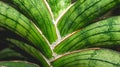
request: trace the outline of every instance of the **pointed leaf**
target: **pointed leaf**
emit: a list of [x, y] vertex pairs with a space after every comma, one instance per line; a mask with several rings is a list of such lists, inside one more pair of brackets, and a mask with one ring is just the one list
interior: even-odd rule
[[52, 17], [51, 17], [47, 7], [44, 1], [45, 0], [5, 0], [9, 2], [7, 3], [10, 3], [16, 7], [16, 9], [23, 13], [23, 14], [33, 21], [36, 25], [42, 32], [45, 36], [50, 42], [50, 43], [54, 42], [57, 38], [56, 32], [52, 19], [53, 21]]
[[49, 67], [49, 65], [46, 59], [38, 50], [31, 46], [23, 42], [17, 40], [11, 39], [6, 39], [11, 42], [15, 45], [23, 50], [28, 53], [32, 56], [38, 60], [40, 61], [38, 62], [40, 62], [42, 67]]
[[5, 62], [0, 62], [0, 67], [40, 67], [38, 65], [31, 63], [30, 63], [23, 61], [3, 61]]
[[117, 5], [120, 4], [120, 0], [78, 0], [78, 1], [74, 3], [74, 4], [63, 16], [59, 21], [57, 25], [60, 32], [61, 36], [66, 36], [64, 35], [69, 34], [75, 31], [88, 25], [92, 21], [96, 18], [102, 15], [109, 10], [113, 8]]
[[119, 38], [120, 32], [120, 16], [111, 18], [101, 21], [98, 22], [90, 25], [83, 29], [78, 31], [69, 37], [62, 41], [55, 47], [54, 51], [58, 53], [59, 54], [75, 50], [86, 48], [95, 46], [104, 47], [111, 47], [116, 45], [120, 45], [120, 36]]
[[52, 57], [52, 52], [46, 40], [45, 39], [36, 28], [33, 23], [24, 16], [14, 9], [8, 5], [7, 5], [4, 3], [0, 1], [0, 26], [2, 26], [18, 34], [29, 41], [33, 43], [35, 47], [39, 49], [45, 56], [49, 58]]
[[95, 49], [84, 50], [80, 51], [82, 50], [78, 51], [72, 52], [64, 55], [60, 57], [53, 61], [52, 62], [53, 67], [119, 67], [120, 65], [120, 53], [118, 53], [118, 52], [106, 49], [97, 49], [93, 48]]

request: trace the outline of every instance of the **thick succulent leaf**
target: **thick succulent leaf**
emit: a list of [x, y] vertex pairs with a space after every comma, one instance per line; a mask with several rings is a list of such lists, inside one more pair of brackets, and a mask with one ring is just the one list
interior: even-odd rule
[[9, 48], [6, 48], [0, 51], [0, 60], [11, 59], [15, 58], [20, 59], [25, 59], [24, 55], [23, 57], [20, 53], [18, 53], [15, 51]]
[[39, 60], [40, 63], [42, 67], [49, 67], [49, 64], [46, 59], [38, 50], [31, 46], [25, 43], [14, 39], [8, 39], [10, 38], [6, 39], [11, 42], [18, 47], [25, 51], [38, 60]]
[[29, 21], [31, 20], [29, 20], [24, 16], [8, 5], [7, 5], [0, 1], [0, 26], [2, 26], [18, 34], [29, 41], [33, 43], [35, 47], [39, 49], [46, 57], [50, 58], [52, 56], [52, 52], [46, 40], [45, 39], [36, 28], [32, 22]]
[[53, 67], [119, 67], [120, 65], [120, 53], [118, 53], [118, 52], [106, 49], [97, 49], [93, 48], [95, 49], [84, 50], [80, 51], [82, 50], [78, 51], [72, 52], [64, 55], [60, 57], [53, 61], [52, 62]]
[[31, 63], [30, 63], [23, 61], [3, 61], [5, 62], [0, 62], [0, 67], [40, 67], [38, 65]]
[[60, 14], [61, 16], [61, 12], [62, 14], [66, 9], [66, 8], [70, 6], [72, 2], [70, 1], [72, 0], [47, 0], [48, 4], [49, 4], [54, 15], [55, 20]]
[[16, 7], [16, 9], [18, 9], [20, 11], [26, 16], [33, 21], [36, 25], [42, 32], [45, 36], [50, 42], [50, 43], [54, 42], [57, 38], [56, 32], [52, 19], [53, 21], [52, 17], [51, 17], [46, 5], [44, 1], [45, 0], [5, 0], [9, 2], [7, 3], [10, 3]]
[[64, 35], [69, 34], [77, 30], [86, 26], [90, 24], [90, 22], [94, 20], [96, 18], [102, 15], [109, 10], [113, 8], [117, 5], [120, 4], [120, 0], [78, 0], [78, 1], [74, 3], [74, 4], [63, 16], [59, 21], [57, 25], [60, 32], [61, 36], [66, 36]]
[[111, 18], [101, 21], [98, 22], [90, 25], [83, 29], [78, 31], [69, 37], [64, 40], [55, 47], [54, 51], [58, 53], [59, 54], [71, 51], [80, 49], [85, 48], [96, 46], [99, 47], [97, 46], [102, 47], [112, 47], [116, 45], [120, 45], [120, 36], [119, 38], [120, 32], [120, 16]]

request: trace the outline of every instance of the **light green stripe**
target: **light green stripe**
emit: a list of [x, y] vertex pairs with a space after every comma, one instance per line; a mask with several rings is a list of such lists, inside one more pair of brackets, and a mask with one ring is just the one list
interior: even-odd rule
[[52, 57], [52, 52], [47, 42], [46, 41], [36, 28], [32, 23], [30, 20], [29, 20], [24, 16], [18, 12], [18, 11], [11, 7], [7, 5], [0, 1], [0, 26], [2, 26], [18, 34], [24, 38], [25, 38], [29, 41], [33, 43], [35, 47], [39, 49], [45, 56], [49, 58]]
[[43, 35], [45, 35], [45, 36], [51, 44], [52, 42], [56, 41], [57, 37], [57, 36], [54, 24], [53, 25], [53, 20], [45, 4], [43, 0], [10, 0], [12, 1], [7, 0], [8, 2], [17, 7], [15, 8], [18, 10], [26, 16], [35, 23], [38, 28], [42, 31]]
[[[55, 52], [59, 54], [75, 50], [86, 48], [96, 46], [103, 47], [103, 45], [107, 47], [111, 46], [115, 46], [114, 43], [118, 45], [120, 45], [120, 42], [117, 41], [120, 41], [120, 36], [119, 38], [120, 32], [120, 17], [115, 17], [105, 20], [92, 24], [81, 30], [71, 36], [67, 38], [56, 46], [54, 50]], [[106, 46], [104, 42], [108, 42], [106, 44]], [[97, 44], [98, 43], [100, 44]]]
[[81, 28], [83, 28], [88, 25], [89, 25], [91, 21], [92, 21], [96, 18], [102, 15], [109, 10], [113, 8], [118, 4], [120, 3], [120, 0], [93, 0], [95, 1], [87, 0], [83, 0], [83, 2], [82, 2], [78, 0], [74, 5], [74, 6], [70, 8], [66, 14], [64, 14], [64, 15], [60, 20], [58, 23], [58, 26], [61, 36], [64, 36], [77, 30]]
[[61, 13], [63, 13], [65, 9], [71, 5], [72, 4], [71, 0], [47, 0], [47, 1], [49, 4], [54, 15], [55, 21], [57, 19], [60, 14], [61, 16]]
[[[107, 66], [112, 67], [119, 67], [120, 65], [119, 61], [120, 63], [120, 53], [118, 53], [118, 52], [106, 49], [87, 49], [89, 50], [79, 51], [75, 52], [71, 54], [71, 53], [68, 54], [61, 57], [60, 58], [53, 61], [52, 62], [53, 67], [102, 67], [100, 66], [105, 67]], [[114, 56], [114, 60], [113, 58]]]

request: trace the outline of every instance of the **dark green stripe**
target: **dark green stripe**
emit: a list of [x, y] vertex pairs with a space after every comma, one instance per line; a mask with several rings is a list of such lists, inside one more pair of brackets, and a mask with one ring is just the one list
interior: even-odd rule
[[[98, 46], [96, 45], [100, 43], [103, 44], [107, 42], [112, 43], [113, 43], [113, 46], [110, 47], [112, 47], [118, 45], [118, 43], [116, 44], [113, 42], [119, 42], [120, 40], [105, 40], [107, 41], [102, 41], [94, 43], [92, 44], [94, 45], [87, 45], [87, 47], [91, 47], [95, 45], [96, 46]], [[103, 45], [100, 46], [105, 47]], [[106, 44], [105, 46], [107, 47]]]
[[[30, 10], [29, 12], [29, 10], [24, 4], [22, 1], [18, 0], [27, 11], [29, 13], [25, 13], [31, 15], [29, 16], [27, 16], [28, 15], [24, 15], [26, 16], [29, 18], [30, 18], [30, 16], [31, 16], [34, 17], [34, 16], [31, 12]], [[20, 5], [20, 4], [16, 2], [15, 3], [19, 4], [14, 6], [17, 6], [19, 9]], [[32, 18], [30, 19], [36, 22], [38, 21], [34, 18], [35, 19]], [[21, 13], [23, 10], [22, 8]], [[26, 12], [25, 10], [24, 12]], [[18, 7], [18, 5], [19, 5], [19, 6]], [[23, 12], [23, 14], [24, 14], [24, 13]]]
[[[18, 31], [15, 31], [23, 36], [21, 37], [25, 37], [24, 36], [30, 41], [34, 44], [34, 48], [36, 45], [38, 49], [41, 50], [42, 53], [48, 57], [50, 57], [51, 53], [51, 52], [52, 51], [47, 49], [50, 49], [47, 43], [44, 39], [39, 33], [34, 26], [31, 25], [33, 24], [29, 25], [31, 24], [29, 23], [33, 23], [31, 22], [28, 23], [27, 21], [29, 20], [26, 20], [28, 18], [24, 18], [26, 19], [23, 18], [21, 18], [25, 16], [21, 15], [23, 16], [20, 16], [21, 14], [17, 12], [18, 13], [15, 12], [17, 15], [16, 14], [14, 18], [16, 19], [11, 18], [8, 11], [10, 10], [7, 10], [11, 7], [4, 5], [5, 4], [1, 3], [1, 9], [3, 9], [7, 12], [5, 13], [4, 11], [2, 15], [0, 12], [1, 16], [5, 17], [1, 20], [6, 19], [4, 20], [8, 19], [12, 22], [15, 22], [11, 24], [14, 24], [14, 28], [12, 26], [8, 25], [9, 27], [9, 29], [10, 27], [12, 31], [18, 30], [15, 28], [15, 26], [16, 28], [18, 23], [19, 28], [17, 29], [21, 28], [22, 28], [22, 29], [24, 32], [24, 34], [20, 34], [23, 32], [20, 33], [19, 29]], [[25, 25], [28, 27], [26, 27], [23, 25], [19, 23], [20, 22], [16, 20], [19, 19], [21, 20], [19, 21], [25, 22]], [[3, 15], [7, 13], [8, 13], [8, 15]], [[3, 21], [3, 23], [5, 27], [5, 23]], [[47, 50], [46, 49], [42, 49], [45, 48], [46, 46]], [[40, 48], [40, 47], [44, 47], [42, 48]], [[13, 12], [15, 11], [14, 9]], [[24, 21], [22, 20], [24, 19], [24, 20]], [[6, 8], [3, 8], [4, 7]], [[18, 18], [15, 18], [16, 17]], [[42, 52], [43, 51], [45, 52]]]
[[[75, 45], [70, 46], [69, 49], [67, 51], [73, 51], [73, 50], [78, 49], [80, 45], [79, 43], [82, 41], [86, 41], [87, 38], [91, 37], [91, 36], [99, 35], [104, 33], [107, 33], [107, 32], [101, 32], [101, 33], [93, 34], [93, 35], [89, 36], [87, 38], [85, 38], [79, 41], [79, 42], [74, 43]], [[87, 45], [89, 45], [89, 44], [84, 45], [82, 47], [79, 48], [84, 48], [84, 47], [87, 47]], [[109, 34], [110, 32], [120, 32], [120, 31], [110, 31]], [[64, 48], [69, 46], [66, 46], [64, 45]], [[74, 48], [74, 49], [71, 48]], [[70, 42], [69, 42], [70, 43]], [[79, 46], [78, 45], [79, 45]], [[75, 48], [76, 47], [76, 48]], [[77, 47], [78, 47], [78, 48]], [[64, 50], [63, 51], [64, 51]]]
[[[76, 65], [76, 64], [72, 65], [72, 63], [74, 63], [74, 62], [78, 62], [77, 64], [79, 63], [79, 61], [83, 61], [83, 60], [89, 60], [91, 63], [93, 60], [95, 60], [95, 61], [105, 62], [105, 63], [108, 63], [114, 65], [114, 66], [120, 66], [120, 64], [116, 64], [117, 63], [110, 62], [105, 60], [100, 60], [100, 59], [89, 59], [89, 58], [86, 58], [86, 59], [77, 59], [78, 60], [70, 61], [70, 62], [68, 62], [62, 65], [62, 67], [64, 66], [67, 66], [67, 64], [69, 64], [69, 66], [73, 66]], [[77, 57], [77, 56], [76, 56]], [[80, 64], [81, 64], [81, 63]], [[90, 64], [89, 65], [90, 65]], [[81, 65], [80, 66], [81, 66]]]
[[[75, 8], [75, 9], [71, 11], [67, 17], [63, 20], [60, 20], [62, 21], [57, 23], [61, 26], [64, 26], [68, 23], [63, 23], [64, 21], [67, 22], [68, 20], [68, 16], [69, 18], [72, 14], [72, 12], [73, 14], [75, 10], [78, 10], [78, 6], [79, 7], [83, 4], [85, 4], [83, 3], [87, 0], [84, 0], [83, 2], [76, 7]], [[62, 31], [64, 27], [60, 27], [62, 28], [59, 28], [59, 30], [61, 33], [62, 34], [63, 34]]]
[[[73, 30], [78, 29], [80, 28], [80, 24], [82, 27], [85, 27], [87, 25], [91, 23], [87, 23], [89, 21], [90, 21], [95, 18], [95, 16], [98, 17], [98, 15], [102, 14], [101, 15], [104, 14], [107, 11], [110, 10], [112, 7], [115, 7], [116, 4], [117, 4], [120, 2], [116, 3], [116, 1], [112, 0], [110, 2], [108, 2], [106, 4], [103, 4], [104, 6], [102, 6], [100, 7], [102, 10], [105, 9], [105, 12], [103, 11], [103, 12], [101, 12], [98, 14], [98, 10], [97, 9], [95, 9], [95, 11], [91, 13], [89, 16], [86, 16], [86, 18], [83, 18], [82, 20], [80, 20], [80, 22], [75, 22], [73, 23], [72, 19], [75, 19], [74, 21], [78, 19], [76, 16], [76, 19], [74, 17], [71, 19], [70, 17], [70, 23], [69, 20], [66, 19], [69, 19], [69, 18], [64, 19], [68, 21], [66, 22], [63, 21], [63, 17], [62, 20], [58, 23], [58, 27], [62, 36], [64, 36], [67, 33], [67, 34], [73, 32]], [[84, 15], [86, 12], [84, 12], [90, 9], [93, 7], [96, 8], [96, 7], [93, 6], [97, 6], [98, 5], [97, 2], [100, 3], [104, 2], [101, 0], [101, 2], [99, 2], [100, 0], [99, 1], [95, 1], [95, 3], [92, 3], [89, 7], [85, 7], [89, 9], [84, 9], [83, 12], [80, 13], [80, 15], [77, 16], [81, 16], [81, 15]], [[64, 27], [61, 26], [63, 22], [64, 25], [63, 25]], [[70, 15], [67, 13], [68, 15], [66, 15], [68, 17]], [[74, 23], [79, 23], [79, 24], [74, 24]], [[80, 23], [84, 21], [84, 23]], [[85, 4], [86, 2], [82, 4]], [[105, 8], [107, 8], [106, 10]], [[70, 14], [72, 16], [72, 14]], [[110, 5], [113, 5], [113, 6]], [[110, 7], [108, 8], [108, 7]], [[92, 17], [90, 18], [90, 17]], [[91, 19], [91, 18], [93, 18]], [[68, 24], [66, 25], [66, 24]], [[94, 4], [95, 4], [95, 5]], [[91, 5], [92, 5], [92, 6]], [[91, 6], [91, 7], [90, 6]], [[79, 7], [80, 8], [80, 7]], [[71, 8], [72, 9], [72, 8]], [[80, 11], [79, 12], [80, 12]], [[87, 20], [86, 19], [87, 19]], [[62, 21], [62, 22], [61, 21]], [[61, 23], [60, 23], [61, 22]], [[74, 27], [73, 27], [74, 26]]]
[[[67, 59], [71, 58], [76, 57], [80, 56], [78, 57], [82, 56], [91, 55], [93, 53], [89, 53], [85, 54], [81, 54], [70, 57], [72, 56], [68, 56], [68, 57], [63, 56], [60, 58], [64, 57], [64, 61], [58, 63], [61, 64], [65, 65], [67, 63], [63, 63], [69, 60]], [[70, 55], [70, 54], [69, 53], [69, 55]], [[53, 62], [54, 62], [54, 61], [53, 60]]]
[[[49, 16], [49, 15], [45, 14], [45, 12], [48, 13], [48, 11], [47, 8], [43, 8], [44, 6], [43, 7], [42, 6], [40, 8], [43, 8], [43, 10], [41, 10], [41, 11], [45, 10], [45, 12], [43, 13], [42, 12], [40, 13], [39, 7], [35, 7], [35, 3], [37, 3], [36, 5], [38, 4], [38, 2], [41, 2], [41, 1], [37, 1], [37, 0], [33, 2], [33, 0], [28, 1], [30, 3], [30, 5], [34, 6], [32, 8], [34, 8], [34, 10], [38, 10], [36, 11], [35, 15], [33, 15], [34, 13], [32, 13], [31, 8], [30, 9], [27, 9], [27, 8], [30, 8], [25, 5], [26, 3], [24, 3], [24, 1], [20, 1], [20, 0], [17, 1], [11, 1], [11, 2], [13, 5], [17, 5], [19, 8], [16, 9], [19, 9], [23, 14], [26, 15], [26, 13], [23, 13], [27, 11], [27, 13], [28, 15], [26, 16], [32, 20], [33, 20], [37, 27], [39, 27], [40, 30], [42, 31], [42, 32], [45, 36], [51, 42], [55, 41], [57, 39], [56, 30], [55, 31], [54, 24], [52, 23], [51, 16]], [[48, 17], [43, 19], [43, 17]], [[44, 3], [40, 3], [44, 5]], [[52, 35], [52, 38], [51, 35]], [[34, 2], [36, 2], [34, 3]], [[37, 14], [37, 13], [39, 13]], [[26, 2], [26, 1], [25, 1]], [[18, 5], [19, 5], [19, 6]], [[45, 6], [46, 7], [46, 6]], [[22, 8], [22, 9], [21, 9]], [[23, 10], [24, 10], [24, 11]], [[49, 26], [48, 26], [49, 25]]]
[[[70, 25], [68, 25], [68, 27], [66, 31], [62, 31], [66, 33], [67, 31], [68, 33], [68, 28], [69, 30], [72, 26], [73, 28], [74, 30], [74, 27], [77, 27], [75, 26], [73, 26], [75, 22], [73, 22], [77, 19], [79, 19], [77, 18], [83, 14], [86, 16], [84, 13], [89, 9], [93, 7], [101, 1], [99, 0], [97, 2], [93, 3], [87, 7], [79, 14], [74, 18]], [[91, 14], [92, 14], [92, 13], [91, 12]], [[87, 18], [87, 20], [88, 20], [88, 19]], [[81, 22], [81, 21], [80, 20], [80, 22]], [[77, 23], [77, 25], [78, 25], [78, 24]]]
[[[109, 37], [109, 40], [113, 40], [113, 34], [111, 34], [111, 32], [120, 32], [119, 29], [116, 29], [115, 28], [117, 28], [120, 24], [116, 22], [119, 22], [119, 17], [115, 17], [107, 20], [104, 20], [100, 22], [98, 23], [100, 24], [96, 23], [87, 27], [79, 32], [78, 32], [67, 38], [56, 46], [54, 50], [56, 52], [60, 54], [61, 53], [68, 52], [69, 51], [76, 50], [81, 48], [85, 48], [85, 45], [87, 48], [88, 43], [90, 45], [91, 44], [89, 39], [88, 38], [93, 36], [98, 35], [96, 36], [103, 34], [101, 33], [105, 33], [103, 35], [107, 36], [106, 35]], [[100, 30], [100, 32], [99, 31], [95, 32], [96, 29], [97, 31], [97, 29]], [[112, 27], [114, 29], [115, 29], [114, 31], [113, 29], [112, 31]], [[101, 30], [99, 29], [103, 29], [104, 30]], [[79, 44], [83, 43], [82, 44], [82, 45]], [[92, 32], [93, 29], [93, 34]], [[110, 33], [108, 33], [109, 31]]]
[[[27, 9], [29, 13], [29, 9], [28, 10], [26, 6], [24, 6], [23, 2], [20, 1], [18, 0], [19, 2], [21, 2], [21, 4], [23, 4], [22, 6], [24, 7], [25, 9]], [[31, 19], [37, 22], [37, 20], [34, 18], [34, 19]], [[29, 14], [31, 14], [31, 16], [33, 16], [34, 17], [34, 15], [32, 15], [31, 11]], [[20, 4], [18, 3], [18, 4]], [[35, 20], [34, 19], [35, 19]], [[36, 23], [35, 24], [36, 24]]]
[[[0, 13], [0, 15], [4, 16], [5, 17], [7, 18], [5, 19], [10, 19], [15, 22], [17, 23], [15, 24], [18, 24], [23, 27], [23, 28], [27, 30], [27, 33], [31, 33], [29, 31], [31, 30], [29, 30], [22, 25], [17, 21], [9, 17], [7, 17], [7, 16]], [[13, 31], [17, 31], [18, 32], [16, 29], [17, 28], [12, 28], [12, 27], [10, 28], [15, 30]], [[35, 38], [36, 40], [37, 41], [38, 41], [35, 37], [34, 39], [34, 35], [32, 35], [34, 41]], [[14, 26], [17, 27], [17, 26], [18, 25]], [[6, 25], [8, 26], [7, 23]], [[27, 37], [29, 36], [24, 36]], [[21, 35], [23, 35], [22, 33]], [[10, 26], [9, 25], [9, 27], [10, 27]], [[39, 37], [39, 39], [40, 39], [40, 38]]]
[[[6, 26], [11, 29], [16, 30], [16, 34], [17, 33], [21, 35], [23, 35], [21, 33], [17, 31], [16, 29], [11, 27], [6, 24], [3, 24], [3, 26]], [[35, 45], [31, 45], [34, 46], [35, 48]], [[1, 22], [1, 24], [2, 24], [2, 23]], [[26, 36], [26, 38], [27, 38], [27, 37]], [[33, 39], [34, 41], [34, 38]], [[36, 40], [35, 39], [35, 41], [36, 41]]]
[[[64, 27], [66, 27], [66, 24], [67, 24], [67, 26], [71, 25], [72, 22], [70, 21], [69, 25], [67, 23], [63, 23], [64, 24], [63, 26], [64, 26], [64, 27], [61, 27], [60, 31], [62, 36], [66, 31], [68, 28], [65, 28], [65, 30], [64, 30]], [[83, 5], [85, 2], [87, 2], [87, 1], [83, 1], [83, 3], [81, 3], [80, 5]], [[79, 7], [81, 6], [77, 6], [77, 9], [74, 10], [78, 10]], [[69, 21], [67, 20], [68, 18], [66, 18], [65, 22]], [[68, 15], [68, 17], [73, 15], [72, 14]], [[84, 11], [83, 12], [80, 12], [80, 14], [83, 13]], [[85, 10], [87, 10], [87, 8]], [[74, 17], [73, 17], [74, 18]], [[62, 23], [62, 22], [61, 22]], [[70, 29], [70, 28], [69, 29]], [[62, 30], [62, 31], [61, 31]]]
[[[88, 16], [79, 22], [82, 22], [86, 20], [87, 18], [87, 20], [92, 16], [96, 15], [98, 10], [95, 11]], [[112, 2], [111, 2], [107, 4], [103, 7], [101, 7], [101, 10], [107, 7], [108, 6], [110, 6], [108, 5], [114, 3]], [[78, 25], [73, 27], [73, 28], [76, 27], [78, 29], [80, 24], [78, 24]], [[91, 23], [87, 23], [86, 25], [83, 25], [83, 27], [87, 25], [88, 24], [89, 24]]]
[[[96, 29], [96, 28], [101, 28], [109, 25], [106, 24], [101, 26], [98, 26], [91, 29], [90, 29], [83, 32], [82, 32], [83, 30], [80, 31], [80, 34], [71, 39], [71, 40], [67, 41], [64, 42], [64, 46], [61, 47], [59, 47], [59, 50], [61, 48], [62, 49], [62, 47], [65, 47], [66, 46], [66, 47], [69, 47], [69, 45], [68, 45], [70, 42], [72, 42], [73, 40], [75, 40], [81, 36], [83, 36], [86, 32], [93, 30], [93, 29]], [[101, 33], [104, 33], [104, 32], [101, 32], [93, 35], [97, 35]], [[86, 39], [86, 38], [82, 39], [79, 42], [83, 41], [84, 39]], [[120, 25], [120, 24], [113, 24], [113, 25]], [[76, 45], [71, 46], [70, 50], [72, 47]], [[69, 39], [70, 37], [66, 39]], [[92, 34], [91, 36], [93, 36]], [[77, 43], [74, 43], [77, 44]], [[58, 45], [59, 46], [60, 44]], [[105, 32], [105, 33], [107, 33]], [[111, 32], [112, 32], [112, 31]], [[86, 35], [87, 35], [87, 34]], [[90, 37], [90, 36], [89, 36]], [[63, 42], [62, 42], [63, 43]], [[66, 46], [67, 45], [67, 46]], [[56, 46], [57, 47], [57, 46]]]
[[[94, 67], [95, 66], [96, 67], [97, 64], [97, 66], [100, 65], [104, 65], [106, 67], [105, 65], [106, 64], [107, 65], [116, 66], [120, 66], [119, 59], [120, 61], [120, 57], [118, 56], [120, 56], [119, 52], [114, 51], [105, 49], [92, 49], [88, 50], [86, 52], [86, 50], [78, 52], [77, 52], [66, 54], [52, 62], [52, 65], [55, 67], [69, 67], [67, 66], [74, 67], [72, 66], [78, 67], [82, 67], [83, 64], [85, 67]], [[101, 64], [97, 62], [104, 62], [105, 64]], [[114, 59], [111, 58], [114, 56]], [[81, 55], [82, 54], [84, 55]]]

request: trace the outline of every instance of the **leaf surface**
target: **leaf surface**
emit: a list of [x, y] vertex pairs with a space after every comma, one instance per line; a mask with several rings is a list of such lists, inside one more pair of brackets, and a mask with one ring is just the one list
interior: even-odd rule
[[62, 56], [53, 61], [52, 62], [53, 67], [119, 67], [120, 65], [120, 53], [118, 53], [118, 52], [106, 49], [99, 49], [93, 48], [95, 49], [82, 50], [69, 53]]
[[47, 1], [50, 6], [53, 13], [55, 19], [57, 19], [59, 15], [60, 16], [71, 4], [71, 0], [47, 0]]
[[39, 49], [45, 56], [49, 58], [52, 57], [52, 52], [50, 48], [49, 44], [39, 31], [37, 30], [33, 23], [20, 13], [13, 8], [8, 5], [7, 5], [4, 3], [0, 1], [0, 26], [4, 27], [20, 35], [21, 36], [34, 44], [33, 46]]
[[88, 25], [91, 23], [89, 22], [91, 22], [97, 18], [101, 16], [105, 13], [111, 9], [115, 7], [119, 4], [120, 4], [120, 0], [77, 0], [77, 2], [75, 2], [73, 6], [64, 14], [60, 20], [59, 20], [57, 25], [60, 32], [61, 36], [64, 36], [73, 32], [79, 29], [83, 28]]
[[31, 46], [25, 43], [14, 39], [8, 39], [10, 38], [6, 39], [11, 42], [15, 45], [23, 50], [38, 60], [42, 67], [49, 67], [49, 65], [46, 59], [38, 50]]
[[120, 45], [120, 36], [119, 38], [120, 32], [120, 16], [111, 18], [101, 21], [95, 23], [88, 26], [81, 30], [79, 30], [75, 33], [69, 37], [68, 37], [62, 41], [55, 47], [54, 51], [59, 54], [67, 52], [76, 50], [90, 47], [112, 47], [118, 45]]
[[43, 34], [49, 41], [51, 43], [55, 41], [56, 41], [57, 37], [56, 30], [55, 29], [55, 25], [54, 27], [52, 16], [51, 16], [49, 11], [46, 5], [44, 0], [5, 0], [9, 3], [13, 5], [11, 6], [13, 6], [27, 17], [34, 22], [39, 29], [40, 29]]

